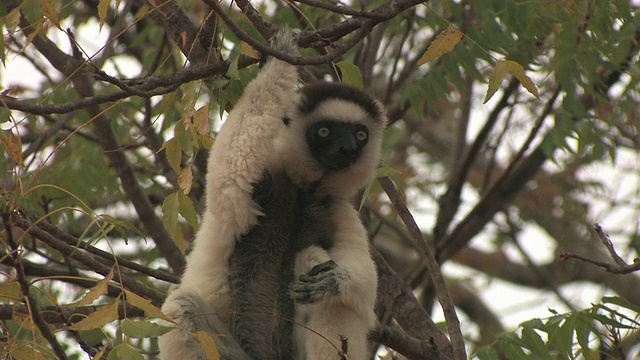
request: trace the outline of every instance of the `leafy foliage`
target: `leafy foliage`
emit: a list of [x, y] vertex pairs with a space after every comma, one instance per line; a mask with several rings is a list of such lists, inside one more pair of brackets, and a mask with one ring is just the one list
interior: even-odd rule
[[[567, 359], [630, 355], [639, 341], [640, 281], [636, 275], [611, 274], [611, 269], [634, 270], [638, 253], [638, 193], [640, 20], [636, 3], [622, 0], [603, 1], [497, 0], [453, 1], [381, 0], [362, 2], [268, 1], [110, 1], [6, 0], [0, 3], [0, 62], [0, 126], [0, 212], [3, 229], [0, 236], [0, 342], [6, 343], [0, 354], [18, 359], [72, 358], [117, 359], [155, 358], [158, 335], [172, 329], [169, 320], [158, 310], [171, 283], [177, 283], [203, 207], [207, 151], [215, 142], [215, 133], [256, 71], [268, 39], [279, 25], [301, 29], [302, 58], [293, 58], [304, 81], [322, 80], [343, 81], [372, 93], [386, 105], [390, 122], [384, 145], [385, 162], [378, 172], [382, 184], [389, 175], [414, 215], [439, 264], [462, 264], [467, 274], [444, 270], [451, 298], [473, 326], [462, 324], [468, 350], [480, 359]], [[372, 335], [382, 353], [395, 351], [411, 358], [435, 358], [461, 353], [431, 321], [433, 289], [422, 251], [422, 236], [409, 236], [400, 223], [411, 223], [404, 212], [397, 216], [381, 185], [373, 182], [358, 201], [375, 250], [380, 281], [381, 324]], [[512, 296], [477, 296], [495, 284], [495, 278], [532, 290], [527, 297], [547, 296], [560, 311], [531, 319], [508, 320], [501, 303]], [[607, 295], [582, 301], [566, 295], [577, 282]], [[218, 357], [211, 334], [196, 334], [212, 359]], [[612, 236], [608, 245], [591, 225], [598, 220]]]
[[[603, 297], [603, 303], [595, 305], [591, 309], [571, 313], [559, 314], [551, 309], [555, 316], [544, 319], [532, 319], [521, 324], [516, 332], [509, 333], [499, 336], [495, 344], [478, 350], [476, 357], [481, 360], [498, 359], [498, 354], [502, 354], [508, 359], [600, 359], [596, 346], [612, 346], [622, 340], [619, 333], [635, 331], [640, 327], [640, 323], [637, 318], [640, 308], [619, 297]], [[606, 304], [614, 304], [620, 306], [620, 311], [614, 309]], [[630, 310], [635, 316], [630, 317], [622, 312]]]

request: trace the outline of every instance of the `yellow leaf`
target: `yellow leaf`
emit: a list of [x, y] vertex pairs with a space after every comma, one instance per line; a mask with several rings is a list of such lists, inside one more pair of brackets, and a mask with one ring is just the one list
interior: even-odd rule
[[483, 103], [485, 103], [493, 96], [500, 86], [507, 74], [511, 74], [516, 77], [525, 88], [538, 99], [539, 95], [537, 88], [531, 79], [526, 75], [523, 67], [519, 63], [508, 60], [501, 60], [496, 63], [496, 66], [489, 78], [489, 84], [486, 96]]
[[[40, 352], [30, 344], [26, 344], [22, 342], [18, 343], [12, 341], [7, 345], [6, 353], [11, 356], [12, 359], [19, 360], [44, 360], [49, 359]], [[5, 354], [5, 352], [2, 353]]]
[[241, 53], [251, 58], [256, 59], [260, 59], [261, 57], [259, 53], [250, 45], [248, 43], [242, 42], [240, 44], [240, 49]]
[[202, 145], [205, 149], [210, 149], [215, 141], [215, 138], [210, 135], [203, 135], [200, 139], [200, 141]]
[[195, 333], [197, 338], [204, 350], [206, 355], [209, 360], [219, 360], [220, 358], [215, 342], [211, 333], [204, 331], [199, 331]]
[[97, 282], [97, 284], [88, 291], [81, 299], [71, 305], [80, 306], [91, 305], [94, 301], [103, 295], [107, 294], [108, 290], [108, 286], [109, 282], [113, 279], [114, 273], [112, 268], [108, 275], [103, 279]]
[[9, 30], [14, 31], [14, 30], [19, 24], [21, 16], [21, 8], [22, 7], [18, 6], [16, 8], [12, 10], [9, 14], [4, 17], [4, 24]]
[[33, 39], [41, 33], [43, 29], [43, 25], [44, 19], [37, 21], [37, 23], [31, 25], [35, 25], [35, 28], [32, 33], [29, 34], [27, 38], [27, 44], [31, 44], [33, 41]]
[[210, 118], [210, 109], [209, 105], [205, 105], [197, 110], [195, 114], [194, 120], [194, 125], [197, 135], [209, 135], [211, 123]]
[[94, 360], [100, 360], [105, 353], [106, 351], [109, 347], [107, 346], [103, 346], [101, 350], [91, 359]]
[[110, 3], [110, 0], [99, 0], [98, 7], [99, 23], [100, 29], [104, 25], [107, 16]]
[[180, 167], [182, 159], [182, 149], [178, 143], [176, 138], [172, 138], [163, 145], [168, 161], [171, 166], [176, 172], [180, 171]]
[[7, 131], [5, 136], [0, 136], [0, 141], [7, 155], [17, 164], [21, 167], [23, 167], [22, 146], [21, 139], [17, 136], [11, 131]]
[[452, 51], [457, 44], [459, 43], [463, 36], [463, 33], [458, 30], [454, 25], [450, 25], [447, 29], [441, 33], [436, 37], [420, 60], [418, 65], [422, 65], [438, 57], [448, 53]]
[[21, 328], [26, 329], [30, 331], [35, 331], [39, 332], [39, 331], [38, 327], [34, 324], [33, 320], [29, 314], [13, 312], [11, 320], [15, 321], [19, 324]]
[[182, 169], [181, 170], [178, 179], [178, 183], [180, 188], [184, 194], [189, 194], [192, 185], [193, 177], [191, 166], [188, 166]]
[[22, 294], [19, 283], [14, 279], [4, 281], [0, 283], [0, 298], [5, 298], [9, 299], [18, 300], [22, 299]]
[[126, 297], [126, 302], [143, 310], [146, 316], [151, 317], [162, 319], [171, 322], [171, 319], [167, 316], [160, 310], [156, 307], [148, 300], [128, 290], [124, 289]]
[[54, 0], [43, 0], [41, 1], [43, 8], [43, 15], [52, 23], [58, 28], [60, 28], [59, 18], [58, 14], [60, 13], [53, 2]]
[[533, 82], [526, 74], [523, 66], [516, 62], [507, 60], [506, 62], [509, 73], [516, 77], [523, 86], [530, 93], [537, 98], [539, 98], [539, 94], [537, 88]]
[[82, 320], [74, 324], [67, 328], [69, 330], [79, 330], [79, 331], [95, 329], [100, 328], [106, 324], [114, 321], [119, 318], [118, 309], [119, 300], [117, 300], [112, 303], [99, 307], [96, 311], [90, 314]]
[[486, 95], [483, 103], [486, 103], [495, 93], [497, 91], [508, 72], [507, 65], [505, 61], [498, 61], [494, 69], [489, 78], [489, 83]]

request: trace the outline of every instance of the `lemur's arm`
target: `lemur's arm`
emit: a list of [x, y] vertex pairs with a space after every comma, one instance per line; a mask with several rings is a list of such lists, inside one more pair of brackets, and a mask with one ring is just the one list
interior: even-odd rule
[[[248, 359], [218, 315], [225, 316], [229, 312], [228, 260], [234, 250], [236, 239], [251, 228], [261, 211], [252, 197], [253, 187], [268, 170], [268, 158], [273, 152], [273, 140], [283, 125], [283, 119], [296, 100], [295, 86], [298, 80], [296, 67], [276, 59], [270, 59], [256, 77], [249, 84], [228, 117], [216, 139], [209, 156], [206, 195], [206, 209], [179, 287], [170, 293], [161, 310], [177, 323], [178, 327], [160, 338], [160, 359], [207, 359], [193, 334], [196, 330], [225, 335], [215, 339], [222, 360]], [[297, 54], [296, 41], [291, 39], [298, 36], [291, 29], [277, 33], [271, 43], [276, 50]]]
[[[275, 58], [270, 58], [254, 80], [250, 82], [229, 116], [215, 140], [208, 165], [207, 186], [207, 211], [213, 212], [227, 228], [231, 235], [235, 236], [245, 233], [255, 222], [260, 210], [251, 199], [253, 185], [260, 180], [268, 166], [268, 159], [274, 153], [274, 139], [284, 125], [283, 120], [287, 113], [295, 106], [298, 95], [295, 88], [298, 82], [297, 67]], [[297, 33], [289, 29], [278, 32], [271, 41], [271, 48], [289, 54], [297, 54]]]

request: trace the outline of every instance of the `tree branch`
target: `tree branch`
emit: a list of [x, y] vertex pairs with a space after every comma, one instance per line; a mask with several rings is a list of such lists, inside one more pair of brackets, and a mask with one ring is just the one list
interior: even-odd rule
[[391, 327], [379, 325], [370, 333], [370, 338], [376, 342], [388, 347], [410, 359], [423, 360], [447, 360], [451, 358], [443, 353], [438, 352], [436, 345], [431, 340], [421, 340], [414, 338], [399, 330]]
[[[76, 323], [88, 316], [106, 305], [95, 305], [93, 306], [83, 306], [79, 307], [71, 306], [46, 306], [41, 308], [42, 317], [48, 324], [57, 324]], [[23, 305], [16, 305], [0, 304], [0, 321], [12, 320], [14, 313], [23, 314], [28, 314], [28, 309]], [[120, 302], [118, 309], [119, 317], [121, 319], [144, 316], [144, 311], [127, 303]]]
[[463, 360], [467, 359], [464, 341], [460, 328], [460, 323], [457, 317], [454, 306], [441, 273], [433, 252], [429, 244], [425, 240], [413, 217], [405, 205], [400, 194], [388, 177], [378, 178], [379, 182], [391, 201], [394, 207], [407, 228], [417, 247], [418, 251], [425, 262], [430, 275], [434, 284], [438, 300], [442, 307], [446, 321], [453, 349], [454, 360]]
[[11, 216], [5, 207], [2, 214], [2, 220], [5, 230], [7, 242], [10, 248], [10, 253], [13, 259], [15, 269], [17, 278], [27, 310], [26, 312], [37, 327], [43, 336], [48, 342], [58, 359], [66, 360], [67, 357], [62, 347], [53, 334], [48, 324], [43, 318], [37, 305], [31, 297], [29, 290], [30, 286], [21, 263], [20, 251], [18, 245], [13, 236]]
[[152, 269], [141, 265], [108, 252], [98, 249], [75, 237], [46, 222], [42, 222], [38, 224], [42, 229], [58, 239], [62, 240], [69, 245], [82, 249], [107, 261], [106, 265], [111, 266], [116, 265], [126, 267], [157, 279], [173, 283], [179, 283], [180, 281], [179, 277], [161, 270]]
[[437, 326], [433, 322], [428, 314], [415, 297], [411, 289], [396, 273], [377, 250], [373, 249], [372, 254], [377, 267], [378, 279], [379, 279], [377, 296], [380, 303], [384, 305], [386, 309], [392, 313], [393, 317], [404, 331], [410, 336], [420, 339], [426, 339], [428, 343], [433, 345], [424, 355], [432, 356], [434, 360], [441, 356], [442, 360], [452, 358], [453, 354], [451, 343]]
[[[18, 227], [62, 253], [66, 256], [79, 262], [101, 275], [107, 276], [113, 269], [103, 264], [92, 255], [73, 246], [68, 245], [43, 229], [37, 222], [33, 224], [25, 218], [21, 216], [14, 215], [12, 219]], [[114, 280], [135, 293], [149, 298], [157, 307], [164, 302], [165, 295], [141, 283], [122, 274], [118, 266], [114, 266], [113, 270], [115, 274]]]
[[571, 258], [579, 259], [585, 262], [590, 263], [603, 268], [609, 272], [617, 274], [627, 274], [633, 272], [640, 271], [640, 259], [635, 257], [633, 264], [628, 264], [618, 255], [608, 234], [604, 232], [598, 223], [594, 227], [599, 239], [605, 248], [606, 248], [614, 262], [613, 264], [587, 258], [577, 254], [565, 253], [560, 254], [560, 259], [565, 260]]
[[467, 175], [472, 164], [480, 152], [481, 147], [485, 142], [490, 132], [493, 128], [498, 119], [500, 114], [508, 105], [508, 100], [516, 89], [519, 84], [518, 80], [513, 78], [508, 86], [504, 91], [502, 97], [491, 113], [489, 114], [485, 123], [473, 142], [466, 150], [464, 155], [457, 159], [452, 171], [450, 174], [446, 192], [439, 200], [439, 209], [437, 218], [433, 232], [436, 244], [440, 243], [446, 234], [449, 225], [459, 207], [462, 188], [467, 179]]

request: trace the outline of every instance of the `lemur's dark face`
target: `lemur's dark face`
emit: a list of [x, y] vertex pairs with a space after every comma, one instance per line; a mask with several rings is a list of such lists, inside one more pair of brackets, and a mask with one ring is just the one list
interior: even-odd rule
[[347, 168], [357, 161], [363, 149], [367, 144], [369, 136], [369, 130], [365, 125], [355, 122], [344, 122], [332, 120], [321, 120], [308, 127], [306, 134], [307, 142], [312, 155], [319, 165], [328, 170], [339, 170]]

